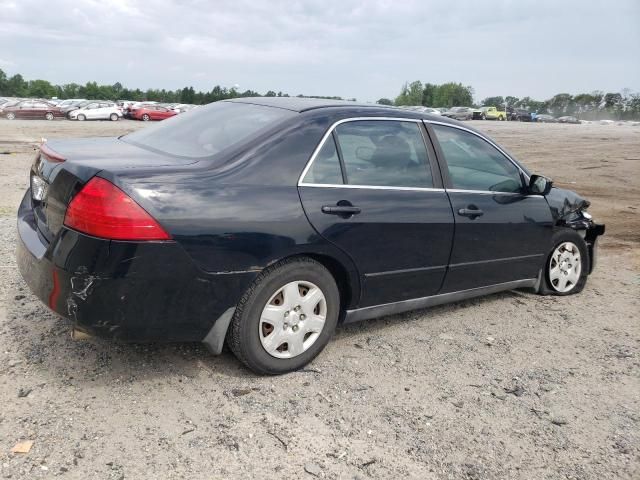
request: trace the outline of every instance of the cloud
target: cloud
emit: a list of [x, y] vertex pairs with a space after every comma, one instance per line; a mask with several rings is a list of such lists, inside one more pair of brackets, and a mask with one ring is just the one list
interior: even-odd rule
[[27, 78], [48, 78], [58, 83], [95, 81], [109, 83], [117, 81], [133, 87], [179, 88], [188, 85], [207, 90], [216, 84], [229, 86], [237, 83], [257, 91], [280, 90], [290, 93], [338, 95], [366, 100], [396, 96], [403, 82], [418, 79], [435, 84], [451, 80], [473, 85], [479, 98], [496, 94], [545, 98], [559, 91], [619, 90], [624, 87], [640, 90], [640, 63], [635, 60], [640, 42], [640, 3], [635, 0], [621, 0], [611, 5], [599, 2], [539, 0], [448, 1], [332, 0], [291, 1], [227, 0], [212, 2], [204, 0], [28, 0], [14, 1], [0, 0], [0, 57], [9, 73], [21, 73]]

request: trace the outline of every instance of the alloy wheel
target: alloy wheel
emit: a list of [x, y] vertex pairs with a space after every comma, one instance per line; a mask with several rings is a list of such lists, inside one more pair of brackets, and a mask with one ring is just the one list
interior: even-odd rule
[[582, 265], [580, 251], [574, 243], [570, 242], [564, 242], [556, 247], [551, 256], [549, 263], [549, 280], [553, 289], [561, 293], [566, 293], [572, 290], [577, 284], [580, 278]]
[[321, 289], [311, 282], [303, 281], [292, 281], [280, 288], [272, 295], [262, 311], [259, 324], [259, 336], [262, 346], [269, 355], [278, 358], [293, 358], [305, 352], [313, 345], [320, 335], [324, 327], [327, 313], [327, 305], [325, 296]]

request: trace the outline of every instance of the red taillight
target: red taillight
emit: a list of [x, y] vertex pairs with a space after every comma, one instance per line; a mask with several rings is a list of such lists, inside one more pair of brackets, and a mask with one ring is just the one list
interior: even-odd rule
[[170, 240], [170, 236], [157, 222], [154, 218], [130, 197], [120, 189], [110, 182], [100, 177], [93, 177], [72, 200], [69, 205], [65, 217], [64, 224], [68, 227], [92, 236], [116, 240]]

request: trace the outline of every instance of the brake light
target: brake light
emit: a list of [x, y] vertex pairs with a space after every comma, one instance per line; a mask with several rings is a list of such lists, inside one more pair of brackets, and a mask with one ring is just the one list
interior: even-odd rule
[[167, 240], [171, 239], [170, 235], [164, 230], [152, 216], [122, 190], [107, 180], [99, 177], [93, 177], [71, 201], [66, 212], [64, 223], [67, 227], [95, 237], [117, 240]]

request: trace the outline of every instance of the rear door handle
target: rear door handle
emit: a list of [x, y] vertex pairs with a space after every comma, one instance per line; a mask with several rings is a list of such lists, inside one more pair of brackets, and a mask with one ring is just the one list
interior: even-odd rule
[[462, 216], [464, 216], [472, 218], [472, 219], [476, 217], [482, 216], [485, 213], [481, 210], [476, 208], [462, 208], [458, 210], [458, 214]]
[[361, 213], [361, 208], [353, 206], [322, 206], [321, 209], [322, 213], [328, 214], [341, 215], [353, 215]]

